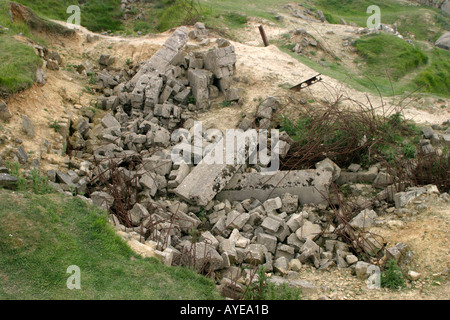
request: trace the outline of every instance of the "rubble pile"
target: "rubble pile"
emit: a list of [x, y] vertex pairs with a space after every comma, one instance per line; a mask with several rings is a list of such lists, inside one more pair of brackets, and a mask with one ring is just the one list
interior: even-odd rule
[[[328, 158], [316, 164], [316, 168], [307, 170], [277, 171], [267, 176], [263, 171], [268, 164], [250, 164], [247, 157], [243, 163], [212, 163], [208, 161], [225, 135], [219, 130], [195, 128], [195, 113], [209, 109], [211, 101], [222, 95], [226, 101], [240, 101], [240, 89], [233, 86], [236, 64], [235, 50], [229, 41], [218, 39], [215, 47], [205, 52], [187, 52], [184, 47], [189, 38], [204, 41], [208, 32], [202, 24], [197, 24], [190, 33], [186, 27], [179, 27], [150, 60], [135, 67], [115, 73], [109, 68], [114, 62], [114, 57], [103, 54], [97, 62], [102, 70], [97, 77], [98, 87], [102, 94], [97, 105], [108, 113], [96, 122], [95, 114], [87, 109], [60, 128], [68, 142], [71, 155], [70, 169], [66, 172], [49, 170], [48, 174], [51, 186], [62, 192], [69, 192], [108, 211], [118, 232], [134, 250], [146, 257], [156, 257], [166, 264], [189, 266], [216, 279], [224, 295], [231, 297], [243, 292], [243, 284], [253, 281], [251, 271], [261, 267], [282, 277], [277, 280], [314, 291], [311, 284], [289, 279], [290, 274], [300, 271], [306, 265], [321, 270], [335, 268], [352, 268], [359, 279], [372, 281], [373, 272], [379, 270], [380, 261], [393, 259], [406, 264], [412, 255], [406, 245], [400, 244], [386, 249], [383, 239], [367, 231], [381, 222], [379, 211], [387, 208], [390, 201], [400, 210], [419, 195], [436, 193], [435, 187], [405, 188], [400, 192], [393, 186], [397, 179], [379, 165], [363, 170], [356, 163], [345, 169], [338, 166]], [[276, 98], [268, 96], [257, 108], [254, 122], [241, 123], [241, 133], [251, 128], [270, 129], [273, 114], [280, 104]], [[354, 196], [353, 208], [339, 207], [339, 196], [330, 192], [332, 183], [345, 189]], [[286, 156], [293, 141], [284, 131], [277, 142], [269, 137], [269, 146], [277, 145], [281, 158]], [[173, 154], [180, 142], [187, 144], [191, 153], [187, 161], [174, 162]], [[0, 167], [0, 186], [11, 187], [18, 182]], [[446, 134], [438, 136], [431, 130], [423, 133], [427, 139], [447, 140]], [[93, 65], [86, 63], [78, 67], [78, 73], [91, 74]], [[59, 65], [57, 56], [43, 52], [49, 64]], [[0, 115], [6, 119], [9, 115], [6, 103], [0, 102]], [[33, 125], [24, 117], [24, 130], [32, 135]], [[372, 202], [363, 195], [377, 190], [378, 195]], [[124, 10], [130, 1], [124, 1]]]

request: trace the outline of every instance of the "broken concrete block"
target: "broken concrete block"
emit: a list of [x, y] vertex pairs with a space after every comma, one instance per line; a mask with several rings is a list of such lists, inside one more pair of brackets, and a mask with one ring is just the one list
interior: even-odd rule
[[235, 65], [237, 60], [234, 46], [228, 46], [212, 50], [207, 52], [204, 58], [204, 68], [214, 73], [215, 77], [219, 79], [230, 76], [234, 75]]
[[131, 221], [134, 226], [140, 226], [141, 222], [150, 215], [147, 209], [142, 205], [138, 203], [133, 206], [132, 210], [130, 210], [129, 215]]
[[265, 260], [265, 252], [267, 252], [267, 248], [263, 245], [259, 244], [251, 244], [245, 249], [244, 254], [244, 260], [246, 263], [257, 264], [255, 265], [263, 264]]
[[227, 256], [231, 264], [237, 263], [239, 260], [238, 253], [236, 249], [235, 241], [233, 239], [229, 238], [230, 239], [224, 239], [220, 241], [218, 250], [221, 254], [225, 253]]
[[375, 221], [378, 216], [375, 211], [368, 209], [366, 209], [362, 211], [355, 217], [350, 221], [350, 225], [354, 228], [362, 229], [369, 228], [375, 224]]
[[34, 137], [34, 126], [31, 120], [26, 115], [22, 115], [22, 127], [24, 131], [28, 136], [33, 137]]
[[287, 225], [291, 231], [292, 232], [296, 232], [303, 224], [306, 218], [305, 219], [302, 213], [298, 213], [300, 214], [292, 214], [286, 224], [288, 224]]
[[281, 256], [274, 261], [273, 266], [274, 271], [278, 273], [283, 276], [287, 274], [289, 270], [289, 263], [287, 258], [283, 256]]
[[188, 97], [191, 93], [191, 89], [190, 87], [186, 87], [186, 88], [175, 95], [174, 100], [179, 102], [182, 103], [186, 101]]
[[166, 147], [168, 147], [170, 143], [170, 134], [168, 130], [162, 127], [159, 127], [158, 129], [154, 131], [153, 139], [153, 143], [157, 146]]
[[421, 278], [421, 274], [417, 272], [411, 270], [409, 271], [408, 271], [407, 275], [408, 279], [412, 281], [416, 281], [420, 279]]
[[240, 98], [240, 89], [238, 88], [230, 88], [225, 91], [225, 100], [228, 101], [238, 101]]
[[395, 194], [394, 197], [395, 205], [396, 209], [404, 207], [415, 198], [424, 193], [426, 193], [426, 188], [422, 187], [414, 187], [405, 192], [400, 192]]
[[372, 166], [374, 167], [371, 167], [366, 171], [351, 172], [347, 172], [341, 171], [341, 173], [339, 177], [335, 182], [339, 185], [354, 183], [373, 183], [376, 178], [378, 174], [378, 169], [376, 166]]
[[207, 102], [209, 98], [209, 87], [212, 83], [212, 73], [209, 71], [201, 69], [188, 69], [188, 76], [189, 84], [192, 90], [192, 93], [197, 102], [197, 104]]
[[232, 229], [236, 229], [241, 230], [244, 225], [246, 224], [249, 219], [250, 215], [247, 213], [241, 213], [235, 210], [232, 211], [228, 213], [226, 222], [227, 228]]
[[258, 119], [272, 119], [272, 114], [274, 110], [278, 105], [279, 103], [277, 99], [271, 96], [268, 96], [258, 107], [255, 117]]
[[107, 67], [111, 65], [115, 62], [115, 57], [106, 54], [102, 54], [99, 59], [99, 64], [103, 67]]
[[320, 225], [311, 223], [310, 221], [306, 220], [303, 225], [303, 226], [298, 229], [295, 233], [297, 237], [298, 237], [300, 241], [305, 241], [308, 239], [314, 240], [322, 233], [322, 229]]
[[216, 164], [214, 157], [210, 151], [189, 174], [174, 191], [174, 193], [190, 203], [199, 205], [200, 206], [206, 206], [225, 186], [241, 167], [241, 164], [230, 165], [232, 164], [226, 164], [226, 161], [221, 162], [224, 164]]
[[17, 188], [17, 184], [18, 180], [17, 177], [12, 176], [6, 173], [0, 173], [0, 187], [4, 187], [5, 188], [14, 190]]
[[189, 174], [190, 170], [190, 166], [184, 163], [181, 163], [178, 168], [179, 169], [171, 171], [168, 179], [172, 179], [168, 182], [168, 187], [172, 189], [178, 187], [188, 174]]
[[316, 169], [321, 169], [329, 171], [332, 173], [332, 181], [336, 181], [339, 177], [341, 173], [341, 168], [328, 158], [325, 159], [315, 164]]
[[154, 178], [153, 178], [151, 174], [148, 173], [143, 175], [142, 176], [139, 181], [139, 184], [143, 187], [149, 190], [149, 194], [153, 197], [156, 193], [158, 189], [157, 185]]
[[301, 255], [297, 258], [299, 259], [301, 263], [306, 263], [307, 261], [311, 261], [317, 269], [318, 268], [320, 267], [320, 247], [311, 239], [309, 238], [308, 237], [303, 245], [300, 249]]
[[287, 257], [285, 258], [289, 261], [292, 259], [294, 259], [295, 252], [295, 248], [292, 246], [290, 246], [285, 244], [279, 243], [276, 250], [275, 259], [277, 259], [282, 256]]
[[188, 241], [186, 241], [183, 246], [182, 260], [182, 264], [186, 266], [191, 266], [199, 272], [203, 271], [207, 272], [211, 272], [222, 268], [224, 260], [220, 254], [211, 246], [203, 242], [199, 242], [194, 244]]
[[355, 266], [355, 272], [357, 277], [361, 280], [365, 280], [369, 278], [372, 274], [376, 273], [380, 274], [381, 272], [379, 267], [366, 262], [360, 261], [358, 261]]
[[219, 246], [219, 242], [216, 237], [214, 237], [210, 231], [206, 231], [202, 233], [199, 240], [202, 242], [204, 242], [213, 247], [217, 250]]
[[241, 201], [252, 198], [262, 201], [275, 197], [282, 196], [286, 193], [298, 196], [301, 204], [324, 204], [328, 202], [324, 198], [328, 196], [328, 190], [332, 176], [331, 172], [322, 170], [302, 170], [294, 171], [279, 171], [272, 175], [268, 180], [268, 176], [260, 173], [250, 173], [236, 174], [223, 189], [217, 194], [216, 199], [221, 201], [225, 199], [232, 201]]
[[302, 263], [297, 259], [293, 259], [289, 261], [289, 270], [296, 272], [300, 272], [302, 269]]
[[282, 201], [279, 196], [275, 198], [269, 199], [264, 202], [263, 205], [264, 208], [267, 214], [276, 214], [278, 209], [281, 209], [282, 207]]
[[267, 250], [273, 254], [275, 254], [277, 246], [277, 238], [274, 236], [264, 233], [260, 233], [257, 235], [257, 239], [256, 243], [259, 244], [264, 245], [267, 249]]
[[18, 159], [21, 164], [24, 164], [28, 162], [28, 156], [26, 152], [22, 146], [19, 146], [16, 151], [15, 153]]
[[261, 226], [265, 231], [267, 233], [276, 237], [280, 242], [284, 242], [284, 241], [289, 235], [291, 233], [288, 226], [287, 226], [285, 222], [282, 218], [271, 215], [264, 219], [264, 220]]
[[345, 258], [346, 262], [350, 265], [354, 264], [358, 262], [358, 258], [355, 255], [351, 254], [350, 255], [346, 255]]
[[180, 227], [181, 231], [186, 232], [184, 233], [189, 233], [193, 230], [196, 230], [201, 223], [201, 221], [193, 214], [187, 214], [181, 211], [176, 211], [174, 214], [175, 219], [176, 223]]
[[68, 141], [72, 149], [77, 150], [82, 150], [85, 146], [85, 140], [84, 140], [82, 135], [77, 130], [69, 139]]
[[175, 31], [170, 37], [164, 44], [162, 48], [155, 53], [149, 60], [133, 77], [130, 81], [130, 85], [135, 85], [143, 75], [148, 74], [153, 72], [157, 72], [164, 73], [166, 68], [176, 57], [180, 49], [187, 43], [188, 39], [188, 31], [186, 27], [183, 26], [176, 29]]
[[394, 178], [393, 176], [389, 174], [384, 172], [380, 172], [375, 179], [373, 183], [375, 187], [385, 187], [392, 184], [394, 182]]
[[96, 192], [98, 191], [91, 193], [91, 198], [94, 204], [106, 210], [110, 210], [109, 209], [112, 205], [114, 202], [114, 198], [109, 194], [105, 192]]
[[104, 116], [101, 122], [101, 123], [104, 128], [108, 128], [119, 127], [120, 129], [120, 123], [114, 117], [112, 114], [108, 113], [108, 114]]
[[290, 214], [296, 212], [298, 208], [298, 202], [299, 200], [297, 195], [292, 195], [289, 193], [285, 193], [281, 200], [282, 202], [282, 204], [281, 211]]
[[281, 219], [276, 219], [276, 218], [272, 216], [269, 216], [265, 218], [261, 225], [265, 230], [272, 233], [276, 233], [279, 229], [281, 225]]

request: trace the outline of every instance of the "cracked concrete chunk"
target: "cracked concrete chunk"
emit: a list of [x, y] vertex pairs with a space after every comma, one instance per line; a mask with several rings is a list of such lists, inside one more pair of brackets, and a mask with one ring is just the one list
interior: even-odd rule
[[306, 220], [303, 225], [303, 226], [298, 229], [295, 234], [299, 239], [301, 241], [305, 241], [308, 239], [313, 240], [317, 238], [322, 232], [322, 229], [320, 225], [311, 223], [310, 221]]
[[263, 202], [269, 198], [277, 197], [281, 197], [287, 192], [293, 195], [297, 195], [301, 204], [320, 204], [327, 203], [324, 197], [328, 196], [328, 190], [332, 176], [331, 172], [322, 170], [294, 170], [292, 171], [278, 171], [274, 174], [269, 176], [259, 173], [250, 173], [236, 174], [217, 196], [216, 199], [221, 201], [225, 199], [232, 201], [244, 201], [242, 200], [253, 198]]
[[366, 209], [362, 211], [355, 217], [350, 221], [350, 225], [354, 228], [362, 229], [367, 228], [368, 228], [374, 225], [375, 221], [375, 219], [379, 217], [378, 216], [375, 211], [368, 209]]

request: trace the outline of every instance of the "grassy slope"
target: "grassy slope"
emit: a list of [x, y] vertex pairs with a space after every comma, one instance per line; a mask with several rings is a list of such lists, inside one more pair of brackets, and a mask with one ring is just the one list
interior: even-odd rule
[[27, 88], [32, 85], [35, 79], [36, 71], [37, 67], [42, 63], [40, 58], [36, 55], [33, 49], [27, 45], [14, 39], [13, 35], [20, 33], [36, 41], [40, 40], [31, 34], [27, 26], [23, 23], [18, 23], [12, 24], [8, 12], [7, 0], [0, 0], [0, 25], [9, 28], [9, 31], [5, 33], [0, 33], [0, 95], [5, 94], [5, 95]]
[[[135, 255], [114, 232], [108, 223], [106, 213], [95, 208], [89, 207], [79, 199], [67, 197], [57, 194], [38, 196], [31, 193], [16, 193], [0, 189], [0, 299], [169, 299], [220, 299], [213, 282], [186, 268], [174, 267], [166, 267], [154, 259], [143, 259]], [[78, 265], [81, 270], [81, 290], [68, 290], [65, 284], [69, 276], [66, 272], [69, 265]]]
[[430, 53], [431, 61], [430, 66], [416, 76], [413, 81], [419, 86], [424, 86], [424, 90], [427, 92], [438, 94], [448, 98], [450, 97], [450, 52], [439, 48], [434, 48]]
[[0, 92], [11, 93], [30, 87], [34, 81], [37, 67], [42, 63], [41, 59], [35, 54], [33, 48], [20, 42], [16, 41], [10, 36], [0, 36]]
[[398, 80], [404, 76], [409, 72], [427, 63], [429, 57], [420, 49], [395, 36], [387, 34], [381, 33], [378, 35], [371, 35], [362, 37], [355, 42], [355, 47], [358, 53], [366, 62], [366, 68], [365, 72], [377, 76], [384, 76], [385, 72], [389, 73], [393, 80]]
[[[81, 24], [89, 29], [93, 31], [104, 31], [108, 30], [115, 31], [122, 29], [122, 25], [120, 20], [121, 14], [120, 10], [121, 0], [87, 0], [85, 5], [80, 5], [81, 13]], [[26, 5], [44, 17], [65, 21], [73, 14], [71, 13], [67, 13], [67, 8], [71, 5], [79, 5], [78, 0], [14, 0], [17, 2]]]
[[376, 5], [380, 7], [381, 13], [381, 23], [390, 24], [398, 23], [399, 32], [403, 34], [411, 33], [415, 35], [416, 40], [421, 40], [436, 39], [442, 33], [440, 29], [449, 27], [448, 21], [441, 11], [434, 8], [423, 6], [409, 6], [395, 0], [314, 0], [315, 5], [331, 16], [333, 21], [337, 23], [342, 17], [348, 22], [353, 22], [365, 28], [368, 17], [372, 14], [366, 12], [369, 5]]

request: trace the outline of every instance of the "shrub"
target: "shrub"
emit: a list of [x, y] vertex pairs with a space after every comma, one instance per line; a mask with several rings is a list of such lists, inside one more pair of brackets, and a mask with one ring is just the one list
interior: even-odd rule
[[381, 287], [392, 289], [400, 289], [405, 287], [405, 279], [401, 270], [397, 264], [398, 263], [394, 260], [389, 260], [387, 263], [385, 271], [381, 273]]

